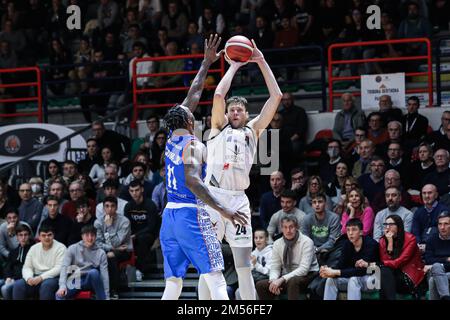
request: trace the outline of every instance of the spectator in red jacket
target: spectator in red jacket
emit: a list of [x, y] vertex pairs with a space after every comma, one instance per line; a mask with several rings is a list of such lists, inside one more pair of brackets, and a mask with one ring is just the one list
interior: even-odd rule
[[420, 287], [425, 277], [424, 266], [418, 246], [414, 235], [405, 231], [403, 221], [398, 215], [391, 215], [386, 218], [384, 225], [384, 235], [380, 240], [380, 257], [382, 265], [381, 272], [381, 285], [380, 298], [384, 300], [396, 300], [396, 293], [408, 293], [418, 298]]

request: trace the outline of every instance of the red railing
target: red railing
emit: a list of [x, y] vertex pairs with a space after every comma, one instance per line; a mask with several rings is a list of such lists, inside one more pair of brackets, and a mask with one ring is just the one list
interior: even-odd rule
[[[139, 94], [160, 92], [188, 91], [189, 87], [176, 87], [154, 88], [138, 88], [137, 83], [138, 78], [167, 76], [184, 75], [193, 75], [197, 74], [198, 70], [188, 71], [169, 72], [142, 74], [136, 74], [136, 67], [138, 63], [149, 61], [163, 61], [185, 59], [196, 59], [203, 58], [204, 54], [190, 54], [188, 55], [167, 56], [159, 57], [146, 57], [133, 60], [132, 65], [132, 79], [133, 101], [133, 116], [131, 126], [134, 130], [136, 128], [136, 124], [138, 119], [139, 111], [143, 109], [169, 107], [177, 103], [181, 103], [181, 101], [175, 101], [172, 103], [146, 104], [139, 104], [138, 97]], [[224, 70], [225, 66], [223, 57], [221, 54], [220, 63], [220, 68], [208, 70], [208, 74], [215, 73], [220, 73], [221, 77], [224, 75]], [[212, 104], [212, 100], [198, 102], [201, 105], [205, 105]], [[205, 89], [212, 89], [216, 87], [216, 85], [210, 86], [205, 85]]]
[[[411, 38], [409, 39], [400, 39], [362, 42], [342, 43], [331, 44], [328, 49], [328, 68], [329, 90], [329, 111], [333, 112], [333, 105], [334, 97], [340, 97], [342, 93], [334, 93], [333, 84], [338, 81], [353, 80], [357, 80], [362, 79], [360, 75], [356, 76], [334, 77], [332, 74], [333, 66], [339, 64], [349, 64], [381, 62], [400, 61], [427, 60], [428, 71], [424, 72], [409, 72], [405, 73], [405, 77], [422, 76], [427, 76], [428, 84], [426, 88], [407, 89], [405, 93], [414, 93], [427, 92], [429, 96], [429, 106], [433, 106], [433, 86], [432, 63], [431, 41], [427, 38]], [[376, 46], [389, 44], [412, 43], [415, 42], [424, 42], [427, 46], [427, 55], [408, 56], [379, 58], [358, 59], [346, 60], [333, 60], [333, 50], [351, 47]], [[359, 91], [352, 94], [356, 96], [361, 95]]]
[[21, 82], [4, 84], [0, 84], [0, 88], [6, 88], [29, 87], [36, 87], [37, 95], [32, 97], [14, 98], [0, 98], [0, 103], [28, 102], [35, 101], [37, 102], [37, 111], [33, 112], [18, 112], [14, 113], [0, 114], [0, 118], [3, 117], [9, 118], [13, 117], [30, 116], [38, 116], [38, 121], [42, 123], [43, 119], [42, 106], [41, 81], [41, 70], [37, 67], [24, 67], [22, 68], [0, 69], [0, 74], [9, 73], [28, 72], [32, 71], [36, 72], [36, 82]]

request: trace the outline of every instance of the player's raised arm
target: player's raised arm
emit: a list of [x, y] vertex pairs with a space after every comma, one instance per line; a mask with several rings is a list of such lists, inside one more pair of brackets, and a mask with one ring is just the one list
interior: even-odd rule
[[254, 47], [253, 54], [249, 62], [253, 62], [257, 63], [262, 73], [270, 95], [269, 99], [267, 100], [258, 116], [249, 122], [249, 126], [253, 128], [257, 133], [259, 137], [263, 130], [267, 128], [275, 114], [282, 97], [282, 93], [279, 87], [274, 75], [269, 66], [265, 60], [263, 55], [257, 47], [253, 39], [252, 40]]
[[218, 202], [201, 179], [201, 174], [203, 159], [206, 149], [204, 145], [196, 141], [192, 141], [186, 148], [183, 153], [184, 170], [186, 186], [190, 189], [192, 193], [206, 204], [219, 212], [224, 217], [232, 221], [233, 224], [237, 223], [243, 225], [247, 224], [245, 217], [245, 215], [239, 212], [234, 212], [226, 208], [225, 206]]
[[216, 49], [220, 46], [221, 38], [216, 33], [214, 36], [210, 35], [209, 39], [205, 39], [204, 52], [204, 58], [200, 68], [193, 81], [192, 82], [186, 98], [184, 100], [182, 104], [183, 105], [189, 108], [192, 113], [194, 113], [197, 107], [203, 91], [205, 79], [208, 71], [210, 67], [214, 62], [218, 60], [220, 56], [220, 51], [218, 54]]
[[212, 112], [211, 117], [211, 125], [212, 129], [216, 129], [220, 130], [228, 123], [228, 119], [225, 115], [225, 98], [230, 88], [233, 79], [236, 73], [240, 67], [247, 63], [236, 62], [231, 60], [227, 60], [230, 66], [224, 76], [219, 83], [215, 91], [214, 95]]

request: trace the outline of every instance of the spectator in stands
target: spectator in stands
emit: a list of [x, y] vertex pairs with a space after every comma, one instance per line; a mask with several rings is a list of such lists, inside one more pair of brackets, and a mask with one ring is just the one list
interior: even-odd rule
[[[391, 187], [399, 188], [401, 197], [400, 204], [401, 205], [406, 208], [409, 209], [413, 208], [414, 204], [412, 200], [410, 195], [401, 180], [400, 175], [396, 170], [390, 169], [385, 172], [384, 177], [384, 190], [386, 190]], [[384, 191], [383, 192], [379, 192], [374, 196], [374, 200], [372, 202], [372, 208], [375, 213], [380, 211], [386, 208], [388, 204], [387, 204], [385, 195]]]
[[[71, 63], [70, 55], [60, 39], [56, 38], [51, 41], [50, 53], [49, 57], [50, 61], [50, 67], [47, 73], [48, 80], [60, 81], [69, 79], [68, 78], [69, 67], [62, 67], [62, 65], [67, 65]], [[56, 96], [64, 94], [65, 87], [66, 87], [65, 83], [58, 82], [58, 83], [49, 84], [49, 92], [50, 96]]]
[[[55, 295], [56, 300], [64, 300], [69, 299], [82, 290], [94, 291], [96, 300], [109, 300], [109, 281], [107, 259], [105, 251], [100, 248], [96, 245], [96, 236], [97, 230], [91, 225], [82, 227], [81, 234], [82, 241], [74, 244], [68, 247], [63, 259], [59, 281], [59, 288]], [[80, 288], [67, 288], [69, 274], [74, 265], [78, 268], [74, 271], [80, 273]]]
[[[161, 73], [168, 72], [174, 72], [183, 71], [184, 63], [180, 58], [176, 60], [167, 60], [160, 62], [158, 71]], [[170, 86], [174, 86], [178, 84], [182, 84], [182, 75], [176, 75], [168, 77], [166, 76], [161, 77], [157, 77], [155, 81], [155, 86], [159, 88], [164, 87]], [[178, 55], [178, 46], [176, 42], [172, 41], [166, 45], [165, 55], [169, 56], [173, 56]]]
[[341, 232], [343, 235], [346, 231], [346, 227], [347, 221], [354, 218], [358, 218], [363, 224], [363, 235], [367, 235], [371, 236], [373, 231], [374, 215], [373, 211], [371, 207], [366, 205], [364, 195], [362, 191], [358, 189], [352, 189], [349, 193], [346, 199], [345, 204], [345, 210], [342, 215], [341, 222]]
[[[132, 83], [132, 76], [134, 73], [133, 67], [135, 59], [146, 58], [151, 56], [146, 52], [144, 42], [138, 41], [133, 43], [131, 56], [132, 58], [129, 65], [129, 78]], [[143, 61], [136, 64], [136, 69], [135, 74], [151, 74], [154, 70], [154, 61]], [[136, 79], [136, 83], [139, 88], [144, 87], [153, 86], [153, 79], [149, 77], [140, 77]]]
[[64, 255], [66, 251], [66, 247], [61, 243], [54, 239], [54, 233], [51, 226], [44, 224], [40, 227], [39, 238], [40, 242], [32, 246], [29, 250], [24, 263], [22, 271], [22, 279], [15, 281], [13, 289], [13, 300], [23, 300], [29, 297], [33, 297], [38, 291], [40, 300], [53, 300], [58, 286], [58, 280]]
[[[66, 191], [65, 193], [65, 185], [62, 179], [56, 179], [55, 181], [51, 183], [49, 193], [48, 195], [52, 195], [53, 196], [59, 201], [59, 205], [58, 212], [62, 212], [62, 208], [67, 201], [65, 198]], [[47, 219], [49, 215], [47, 206], [43, 206], [45, 207], [43, 208], [39, 225], [41, 224], [43, 220]]]
[[14, 208], [16, 208], [20, 205], [21, 199], [17, 190], [10, 185], [9, 186], [8, 181], [9, 177], [5, 176], [0, 176], [0, 183], [2, 184], [3, 188], [4, 189], [2, 189], [11, 205]]
[[6, 221], [0, 225], [0, 261], [1, 263], [8, 258], [11, 252], [18, 247], [19, 243], [19, 238], [17, 238], [17, 234], [16, 230], [18, 226], [22, 225], [26, 225], [27, 227], [31, 229], [29, 225], [25, 222], [19, 221], [19, 217], [17, 211], [10, 210], [6, 215]]
[[[412, 38], [431, 37], [432, 33], [432, 28], [431, 24], [428, 19], [419, 15], [419, 7], [416, 2], [410, 1], [408, 4], [408, 14], [406, 18], [402, 20], [399, 26], [398, 30], [398, 34], [399, 38]], [[408, 43], [406, 47], [407, 53], [413, 55], [417, 55], [426, 54], [426, 46], [420, 43]]]
[[273, 246], [268, 241], [269, 236], [267, 231], [263, 229], [256, 229], [254, 232], [254, 237], [255, 249], [251, 255], [252, 271], [252, 275], [255, 283], [260, 280], [269, 279], [269, 276], [271, 263]]
[[291, 25], [290, 18], [291, 20], [291, 15], [286, 15], [281, 18], [281, 29], [277, 30], [275, 34], [275, 38], [273, 46], [275, 48], [285, 48], [294, 47], [298, 45], [299, 41], [299, 30]]
[[150, 151], [150, 161], [149, 165], [150, 169], [154, 172], [158, 171], [160, 168], [161, 161], [161, 157], [163, 154], [165, 149], [167, 138], [167, 131], [164, 129], [160, 129], [156, 134], [155, 138], [151, 146]]
[[63, 164], [63, 177], [62, 177], [66, 184], [66, 185], [70, 185], [76, 178], [78, 175], [78, 167], [76, 163], [74, 161], [70, 160], [66, 160]]
[[337, 267], [333, 268], [326, 266], [320, 267], [320, 276], [327, 279], [325, 285], [324, 300], [337, 300], [338, 291], [347, 291], [347, 300], [361, 300], [361, 291], [368, 291], [374, 288], [369, 288], [368, 284], [376, 280], [374, 275], [368, 275], [367, 269], [370, 265], [379, 263], [379, 252], [378, 243], [369, 236], [363, 234], [363, 224], [358, 218], [351, 218], [346, 224], [346, 232], [348, 239], [344, 240], [342, 250]]
[[259, 209], [261, 226], [266, 229], [273, 214], [281, 209], [280, 197], [283, 190], [284, 190], [286, 181], [285, 181], [283, 173], [280, 171], [274, 171], [270, 176], [270, 186], [272, 190], [262, 194], [260, 202], [260, 207]]
[[[105, 180], [105, 181], [102, 186], [102, 188], [104, 191], [104, 197], [114, 197], [116, 198], [118, 203], [117, 206], [117, 214], [123, 216], [125, 212], [124, 210], [126, 205], [128, 201], [125, 200], [119, 197], [118, 196], [118, 195], [120, 184], [118, 180], [114, 180], [108, 179], [110, 180]], [[96, 212], [95, 217], [98, 219], [103, 219], [105, 214], [104, 209], [103, 203], [98, 203], [96, 207]]]
[[214, 12], [213, 8], [209, 6], [205, 6], [203, 10], [203, 15], [198, 18], [199, 34], [203, 35], [205, 39], [210, 34], [216, 34], [222, 35], [225, 30], [225, 21], [222, 14]]
[[332, 202], [332, 209], [336, 208], [340, 202], [342, 192], [344, 188], [345, 180], [348, 175], [349, 171], [347, 163], [343, 161], [339, 161], [336, 165], [336, 169], [334, 175], [331, 181], [327, 184], [326, 189], [326, 193], [330, 198]]
[[450, 171], [449, 167], [450, 159], [449, 151], [445, 149], [440, 149], [435, 152], [434, 157], [434, 162], [436, 167], [434, 171], [433, 171], [424, 177], [423, 184], [432, 184], [436, 186], [439, 194], [441, 196], [450, 192], [450, 188], [449, 184], [450, 178]]
[[[308, 185], [307, 194], [300, 201], [298, 206], [300, 210], [304, 212], [308, 215], [314, 213], [314, 210], [312, 206], [312, 199], [316, 194], [321, 193], [325, 193], [325, 187], [322, 180], [319, 176], [311, 176], [308, 181]], [[326, 208], [330, 211], [332, 208], [332, 203], [330, 198], [326, 195]]]
[[294, 191], [286, 189], [281, 193], [280, 200], [282, 209], [273, 214], [268, 225], [267, 229], [269, 237], [269, 243], [272, 243], [276, 240], [282, 236], [282, 229], [281, 222], [283, 218], [288, 215], [291, 216], [295, 216], [298, 222], [300, 227], [303, 225], [303, 220], [306, 216], [305, 212], [302, 211], [296, 208], [296, 195]]
[[433, 159], [433, 150], [431, 146], [427, 143], [424, 142], [419, 145], [418, 152], [418, 160], [412, 163], [410, 167], [411, 172], [415, 174], [409, 176], [409, 184], [411, 189], [416, 190], [420, 190], [423, 185], [423, 181], [425, 177], [430, 173], [435, 171], [435, 165]]
[[[388, 123], [387, 126], [388, 139], [381, 144], [376, 147], [376, 149], [375, 153], [381, 157], [386, 158], [388, 153], [389, 145], [392, 143], [398, 143], [403, 146], [404, 144], [402, 136], [402, 124], [398, 121], [393, 120]], [[410, 155], [409, 150], [406, 150], [406, 155], [408, 156]]]
[[93, 182], [96, 186], [97, 188], [102, 185], [105, 180], [105, 169], [108, 164], [112, 161], [113, 157], [111, 149], [107, 146], [106, 146], [101, 149], [101, 159], [99, 159], [99, 162], [94, 164], [91, 169], [89, 175]]
[[21, 199], [21, 203], [18, 209], [20, 222], [21, 221], [28, 223], [31, 227], [33, 232], [36, 232], [37, 227], [40, 221], [43, 207], [43, 205], [40, 201], [35, 198], [32, 198], [32, 194], [31, 185], [28, 183], [22, 183], [19, 188], [19, 195]]
[[384, 174], [386, 170], [386, 167], [383, 160], [377, 156], [373, 156], [370, 162], [370, 173], [366, 173], [362, 175], [358, 178], [358, 182], [364, 192], [364, 194], [369, 202], [371, 206], [374, 201], [375, 197], [378, 193], [384, 193]]
[[188, 19], [185, 13], [180, 10], [178, 2], [171, 0], [168, 4], [168, 9], [167, 13], [163, 13], [161, 22], [161, 26], [167, 29], [169, 37], [173, 39], [181, 42], [187, 34], [188, 24]]
[[[93, 226], [94, 222], [95, 222], [96, 216], [92, 215], [89, 209], [89, 203], [87, 197], [82, 197], [77, 200], [75, 205], [76, 207], [77, 214], [71, 228], [68, 243], [68, 245], [71, 245], [80, 241], [81, 241], [81, 231], [84, 226], [91, 225]], [[103, 204], [98, 204], [101, 205]]]
[[330, 139], [327, 144], [326, 154], [319, 162], [319, 174], [325, 185], [327, 185], [334, 180], [335, 177], [337, 164], [342, 161], [341, 155], [342, 149], [340, 141], [335, 139]]
[[161, 6], [161, 0], [143, 0], [139, 2], [139, 19], [143, 24], [145, 26], [150, 26], [155, 27], [159, 25], [161, 20], [162, 11]]
[[[150, 182], [146, 180], [145, 179], [145, 173], [147, 169], [147, 168], [144, 164], [139, 162], [134, 162], [131, 167], [131, 171], [132, 177], [131, 176], [130, 182], [131, 184], [131, 181], [137, 180], [143, 185], [144, 191], [144, 197], [147, 198], [151, 199], [152, 191], [153, 193], [154, 185]], [[128, 191], [128, 188], [129, 184], [123, 187], [121, 191], [120, 196], [123, 200], [130, 201], [131, 197]]]
[[119, 54], [123, 52], [125, 52], [124, 51], [116, 36], [114, 32], [108, 30], [105, 34], [104, 40], [100, 48], [103, 53], [105, 61], [109, 61], [116, 60]]
[[152, 144], [156, 135], [160, 128], [160, 119], [158, 115], [152, 114], [147, 117], [146, 122], [147, 127], [149, 132], [145, 135], [144, 142], [140, 147], [141, 150], [145, 150], [149, 151]]
[[11, 47], [15, 52], [19, 58], [21, 58], [26, 45], [26, 40], [21, 30], [14, 30], [16, 29], [13, 24], [13, 21], [9, 19], [5, 19], [5, 20], [2, 24], [2, 30], [0, 33], [0, 41], [6, 41], [10, 43]]
[[[16, 53], [9, 42], [5, 40], [1, 40], [3, 41], [0, 41], [0, 67], [3, 69], [12, 68], [16, 68], [18, 65], [18, 59]], [[9, 79], [3, 75], [2, 78], [3, 83], [6, 83]]]
[[99, 121], [92, 122], [92, 130], [94, 137], [97, 141], [98, 147], [101, 150], [104, 146], [108, 146], [112, 152], [115, 160], [121, 164], [128, 160], [128, 155], [130, 152], [130, 142], [129, 138], [123, 135], [111, 130], [106, 130], [103, 122]]
[[5, 184], [1, 181], [0, 182], [0, 225], [6, 218], [7, 213], [11, 210], [15, 210], [11, 202], [8, 198], [6, 190], [7, 188]]
[[370, 172], [370, 162], [374, 153], [374, 149], [375, 149], [372, 141], [367, 139], [366, 139], [362, 141], [361, 141], [358, 148], [359, 158], [354, 164], [352, 172], [352, 176], [356, 178], [358, 178], [362, 175]]
[[270, 266], [270, 275], [269, 280], [261, 280], [256, 283], [256, 289], [260, 300], [272, 300], [283, 292], [287, 292], [289, 300], [298, 300], [300, 292], [304, 292], [311, 281], [317, 275], [319, 268], [314, 252], [314, 245], [312, 240], [300, 232], [298, 223], [295, 217], [291, 216], [286, 216], [281, 220], [282, 226], [283, 237], [275, 241], [273, 246], [272, 259]]
[[289, 92], [283, 93], [281, 102], [282, 104], [282, 108], [280, 112], [283, 117], [283, 126], [288, 133], [289, 131], [289, 137], [291, 141], [292, 146], [292, 150], [295, 155], [300, 155], [303, 151], [304, 145], [306, 142], [306, 138], [308, 130], [308, 118], [306, 112], [303, 108], [295, 105], [293, 94]]
[[438, 217], [438, 233], [435, 234], [427, 240], [424, 256], [425, 264], [426, 262], [425, 270], [430, 272], [429, 273], [430, 300], [450, 300], [449, 290], [450, 268], [450, 247], [449, 243], [450, 237], [450, 216], [449, 212], [441, 212]]
[[397, 121], [401, 123], [403, 115], [401, 110], [395, 107], [393, 107], [393, 104], [392, 99], [390, 95], [383, 95], [379, 97], [379, 112], [381, 113], [382, 121], [383, 125], [386, 126], [389, 122], [393, 121]]
[[306, 0], [294, 0], [294, 15], [292, 19], [293, 25], [299, 30], [300, 42], [302, 44], [308, 43], [313, 40], [313, 30], [314, 16], [314, 12], [310, 3]]
[[416, 96], [412, 96], [408, 98], [407, 107], [408, 113], [402, 117], [403, 131], [403, 137], [410, 145], [414, 146], [418, 145], [420, 141], [424, 139], [427, 133], [428, 127], [428, 119], [417, 112], [420, 106], [420, 99]]
[[425, 248], [425, 244], [428, 240], [434, 234], [438, 233], [437, 228], [438, 220], [437, 218], [441, 212], [450, 210], [447, 207], [438, 201], [438, 192], [436, 186], [432, 184], [426, 184], [422, 189], [421, 193], [424, 206], [417, 209], [414, 213], [412, 227], [412, 233], [423, 252]]
[[343, 147], [343, 157], [347, 160], [349, 165], [350, 165], [349, 169], [349, 173], [351, 170], [353, 165], [359, 158], [358, 150], [359, 146], [362, 141], [367, 139], [367, 132], [366, 128], [362, 127], [360, 127], [355, 129], [354, 139], [353, 139]]
[[433, 147], [435, 150], [439, 149], [443, 149], [450, 150], [450, 123], [447, 123], [446, 125], [442, 127], [442, 129], [444, 133], [442, 136], [437, 134], [432, 136], [431, 141], [433, 143]]
[[113, 197], [106, 197], [103, 202], [104, 206], [105, 215], [104, 219], [98, 219], [94, 222], [94, 226], [97, 230], [97, 235], [96, 244], [106, 252], [108, 260], [108, 267], [110, 294], [112, 298], [117, 296], [117, 292], [119, 285], [119, 263], [130, 259], [133, 248], [131, 234], [130, 221], [125, 217], [117, 214], [117, 199]]
[[164, 56], [165, 54], [166, 47], [169, 41], [168, 33], [167, 28], [161, 26], [158, 30], [157, 35], [157, 39], [155, 39], [152, 45], [153, 51], [155, 54], [155, 56]]
[[[72, 80], [85, 80], [89, 72], [90, 68], [89, 64], [93, 59], [94, 55], [94, 51], [89, 42], [89, 38], [83, 36], [79, 41], [79, 46], [72, 59], [74, 64], [84, 64], [81, 66], [77, 66], [69, 72], [69, 78]], [[86, 91], [88, 83], [84, 81], [80, 83], [75, 82], [68, 85], [73, 87], [71, 94], [77, 94], [81, 91]]]
[[[65, 203], [62, 208], [61, 213], [69, 218], [74, 221], [77, 214], [76, 205], [76, 201], [80, 198], [86, 196], [84, 184], [80, 181], [75, 181], [70, 184], [69, 188], [69, 192], [70, 200]], [[95, 215], [95, 201], [92, 199], [88, 199], [89, 203], [89, 208], [92, 215]]]
[[254, 32], [251, 34], [251, 38], [254, 39], [256, 44], [258, 48], [263, 49], [269, 49], [273, 47], [275, 36], [270, 26], [267, 22], [267, 18], [261, 15], [260, 15], [256, 17], [255, 28]]
[[380, 112], [372, 112], [368, 117], [368, 123], [367, 138], [372, 141], [375, 146], [384, 143], [388, 138], [388, 134], [381, 121], [382, 119]]
[[317, 193], [312, 199], [312, 205], [315, 213], [307, 215], [303, 220], [303, 223], [300, 227], [303, 234], [313, 240], [315, 251], [319, 265], [328, 265], [327, 260], [334, 258], [329, 255], [341, 233], [340, 229], [341, 229], [339, 216], [333, 212], [325, 208], [326, 204], [326, 196], [322, 193]]
[[318, 17], [318, 24], [320, 27], [320, 37], [324, 42], [326, 46], [331, 43], [335, 42], [342, 29], [344, 22], [343, 15], [337, 7], [335, 0], [326, 0], [321, 2], [321, 6]]
[[164, 164], [162, 164], [159, 172], [162, 179], [162, 181], [157, 185], [155, 187], [152, 193], [152, 200], [155, 205], [156, 205], [157, 211], [159, 216], [162, 216], [163, 208], [164, 210], [166, 203], [167, 205], [167, 192], [165, 182], [165, 168]]
[[137, 258], [136, 267], [136, 277], [138, 281], [142, 281], [143, 273], [149, 270], [150, 266], [150, 251], [156, 239], [158, 238], [160, 226], [160, 217], [158, 214], [157, 209], [152, 200], [148, 198], [144, 199], [144, 189], [140, 182], [135, 180], [130, 183], [129, 190], [132, 199], [125, 207], [124, 211], [125, 217], [127, 217], [131, 225], [131, 237]]
[[18, 246], [14, 249], [10, 251], [3, 272], [3, 276], [5, 280], [3, 285], [1, 285], [1, 293], [4, 300], [11, 300], [15, 281], [22, 279], [22, 269], [28, 252], [33, 243], [32, 237], [32, 233], [31, 228], [27, 225], [23, 224], [19, 224], [15, 229], [16, 237], [18, 242]]
[[[354, 133], [355, 129], [364, 126], [365, 122], [365, 117], [364, 113], [355, 106], [354, 101], [354, 96], [350, 93], [344, 93], [341, 97], [343, 103], [342, 110], [337, 113], [335, 117], [333, 131], [333, 138], [341, 140], [344, 144], [344, 149], [349, 142], [354, 138]], [[330, 1], [335, 1], [331, 0], [327, 0]]]
[[65, 34], [67, 17], [65, 8], [62, 4], [60, 0], [51, 1], [51, 6], [48, 10], [48, 13], [43, 16], [47, 18], [46, 24], [47, 28], [47, 32], [49, 33], [50, 37], [56, 37], [63, 38]]
[[307, 173], [305, 168], [297, 167], [297, 168], [292, 169], [290, 174], [291, 178], [291, 190], [295, 192], [296, 192], [296, 200], [298, 204], [302, 198], [306, 195], [308, 187], [307, 181], [308, 181]]
[[95, 139], [94, 138], [90, 138], [86, 140], [87, 148], [87, 152], [84, 159], [79, 161], [78, 164], [78, 168], [80, 173], [85, 174], [89, 174], [91, 170], [94, 165], [99, 163], [99, 159], [97, 143]]
[[447, 127], [450, 123], [450, 111], [448, 110], [447, 110], [442, 113], [441, 120], [441, 124], [438, 130], [434, 131], [433, 132], [429, 137], [427, 140], [436, 151], [436, 144], [440, 144], [440, 140], [444, 140], [447, 138], [446, 135]]
[[392, 215], [396, 215], [400, 217], [403, 221], [404, 227], [407, 232], [411, 232], [412, 226], [413, 217], [413, 213], [409, 210], [401, 205], [402, 196], [399, 187], [390, 187], [386, 188], [385, 195], [385, 201], [388, 207], [378, 212], [375, 217], [373, 238], [378, 242], [384, 233], [384, 222], [388, 216]]
[[50, 184], [57, 178], [61, 176], [59, 161], [52, 159], [47, 162], [47, 177], [48, 177], [44, 182], [44, 190], [43, 195], [46, 196], [50, 193], [49, 192]]
[[139, 25], [135, 24], [131, 24], [128, 28], [127, 36], [123, 42], [123, 51], [127, 56], [128, 58], [132, 58], [137, 56], [137, 55], [134, 49], [134, 45], [138, 42], [141, 48], [142, 46], [143, 52], [140, 57], [142, 57], [142, 55], [145, 51], [145, 47], [147, 47], [148, 43], [146, 39], [142, 36], [141, 37], [140, 29]]
[[[196, 46], [200, 51], [203, 46], [203, 37], [199, 34], [198, 30], [198, 26], [197, 22], [193, 21], [190, 21], [188, 25], [187, 32], [188, 30], [185, 42], [185, 49], [187, 50], [191, 48], [193, 44], [196, 44]], [[192, 55], [192, 48], [190, 52]]]
[[[119, 181], [119, 189], [118, 187], [119, 195], [124, 187], [120, 182], [118, 171], [118, 167], [115, 163], [111, 163], [110, 165], [105, 168], [105, 179], [108, 180], [115, 180]], [[101, 188], [97, 190], [97, 194], [96, 201], [98, 203], [103, 203], [103, 200], [105, 196], [104, 194], [104, 190], [105, 189]]]
[[[137, 162], [144, 164], [146, 166], [146, 170], [144, 174], [144, 180], [152, 182], [154, 174], [153, 173], [150, 169], [150, 160], [148, 154], [140, 151], [136, 153], [132, 160], [132, 163]], [[124, 184], [128, 185], [133, 179], [134, 179], [132, 174], [130, 173], [124, 180]]]
[[100, 0], [100, 5], [97, 10], [97, 17], [98, 27], [102, 30], [110, 29], [117, 30], [117, 25], [119, 22], [119, 7], [114, 0]]
[[404, 152], [401, 143], [397, 142], [393, 142], [389, 144], [387, 152], [387, 160], [386, 166], [387, 170], [393, 169], [397, 171], [404, 180], [407, 181], [407, 177], [409, 170], [409, 163], [407, 159], [408, 158], [404, 158]]
[[442, 31], [449, 30], [450, 26], [450, 17], [445, 13], [450, 11], [450, 2], [447, 0], [436, 0], [431, 2], [430, 11], [429, 17], [434, 30]]
[[87, 175], [83, 174], [79, 174], [76, 178], [76, 180], [81, 182], [84, 186], [85, 195], [89, 198], [92, 199], [96, 199], [96, 191], [94, 183], [93, 183], [91, 178]]
[[405, 231], [402, 219], [397, 215], [391, 215], [386, 218], [384, 225], [385, 227], [383, 236], [379, 242], [380, 257], [382, 265], [381, 270], [381, 284], [380, 299], [385, 300], [396, 300], [396, 293], [406, 293], [413, 294], [417, 299], [419, 294], [419, 286], [425, 277], [424, 268], [420, 252], [413, 234]]
[[[59, 210], [60, 204], [59, 202], [60, 200], [54, 196], [49, 195], [46, 200], [46, 205], [48, 213], [48, 217], [41, 223], [40, 227], [45, 224], [51, 226], [54, 231], [54, 239], [63, 244], [67, 246], [69, 241], [69, 238], [72, 227], [72, 220], [69, 218], [61, 214]], [[39, 227], [38, 232], [39, 234]]]
[[17, 28], [19, 25], [21, 21], [21, 12], [17, 10], [16, 6], [13, 1], [8, 1], [6, 7], [6, 11], [2, 14], [1, 19], [2, 26], [7, 20], [11, 21], [13, 26]]

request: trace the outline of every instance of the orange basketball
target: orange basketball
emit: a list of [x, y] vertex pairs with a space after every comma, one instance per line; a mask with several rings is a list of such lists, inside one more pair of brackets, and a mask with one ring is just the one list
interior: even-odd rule
[[247, 62], [250, 58], [252, 56], [254, 47], [252, 43], [249, 39], [244, 36], [237, 35], [229, 39], [225, 45], [225, 55], [231, 60], [239, 62]]

